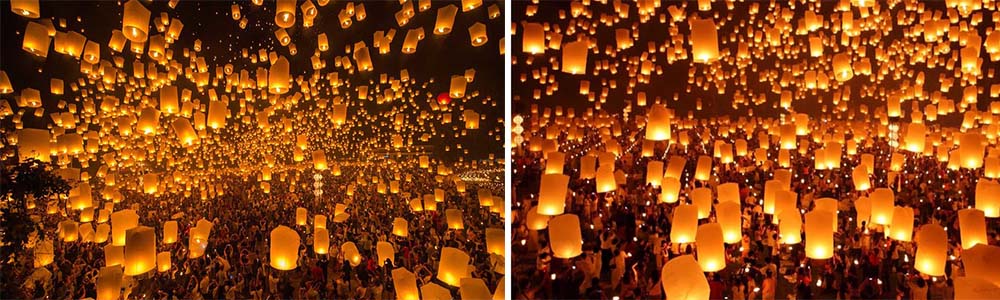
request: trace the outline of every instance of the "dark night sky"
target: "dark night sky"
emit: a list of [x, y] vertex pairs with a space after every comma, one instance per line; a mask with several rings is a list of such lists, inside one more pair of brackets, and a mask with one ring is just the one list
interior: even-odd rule
[[[434, 79], [425, 92], [447, 92], [450, 76], [461, 74], [468, 68], [476, 68], [476, 78], [469, 88], [479, 90], [481, 95], [492, 97], [497, 106], [483, 105], [480, 100], [473, 103], [458, 103], [487, 116], [481, 125], [483, 135], [496, 128], [502, 128], [503, 124], [497, 121], [503, 117], [503, 56], [499, 55], [500, 40], [504, 36], [503, 15], [493, 19], [486, 18], [488, 6], [498, 2], [487, 1], [473, 12], [465, 13], [458, 11], [451, 34], [443, 36], [431, 34], [437, 9], [451, 3], [460, 6], [460, 2], [433, 1], [429, 11], [418, 12], [404, 28], [399, 28], [393, 16], [401, 7], [398, 1], [380, 1], [364, 2], [368, 18], [344, 30], [338, 24], [337, 13], [346, 6], [347, 1], [332, 1], [324, 7], [317, 6], [319, 14], [311, 28], [302, 28], [301, 0], [297, 4], [297, 24], [288, 30], [298, 49], [298, 55], [290, 56], [286, 47], [279, 45], [274, 37], [274, 1], [266, 1], [262, 6], [240, 1], [241, 12], [249, 21], [247, 28], [242, 30], [229, 14], [232, 1], [197, 1], [181, 0], [175, 9], [170, 9], [166, 1], [141, 1], [152, 12], [151, 19], [157, 19], [161, 12], [167, 12], [171, 18], [178, 17], [184, 24], [181, 36], [173, 45], [174, 59], [186, 65], [188, 60], [182, 54], [182, 48], [192, 48], [195, 38], [202, 40], [202, 55], [212, 67], [232, 63], [236, 69], [247, 68], [252, 72], [257, 66], [240, 57], [240, 49], [248, 48], [252, 54], [262, 47], [277, 51], [291, 61], [292, 76], [312, 74], [310, 59], [316, 45], [316, 35], [326, 32], [331, 47], [321, 57], [327, 61], [327, 70], [333, 70], [333, 57], [345, 55], [344, 48], [362, 39], [371, 50], [375, 72], [356, 72], [352, 76], [342, 71], [340, 77], [362, 85], [362, 81], [377, 80], [380, 73], [399, 78], [399, 69], [408, 69], [411, 77], [422, 83]], [[74, 96], [68, 84], [80, 77], [79, 61], [50, 49], [47, 61], [21, 50], [22, 33], [29, 20], [10, 12], [10, 1], [0, 1], [0, 16], [2, 48], [0, 68], [8, 73], [16, 93], [2, 96], [13, 104], [13, 97], [26, 87], [41, 90], [46, 114], [54, 111], [59, 98], [73, 103]], [[123, 2], [105, 1], [41, 1], [41, 18], [51, 18], [59, 31], [77, 31], [105, 46], [110, 39], [112, 30], [121, 28]], [[467, 159], [485, 159], [490, 153], [502, 158], [502, 141], [493, 141], [492, 137], [470, 135], [456, 138], [470, 150]], [[414, 54], [400, 56], [399, 49], [408, 29], [423, 26], [427, 34]], [[373, 45], [373, 32], [396, 28], [392, 54], [379, 55]], [[477, 21], [486, 24], [489, 41], [481, 47], [470, 47], [467, 28]], [[49, 78], [54, 76], [66, 81], [66, 95], [56, 96], [49, 93]], [[24, 120], [28, 127], [42, 127], [47, 119], [26, 116]], [[135, 55], [125, 50], [126, 73], [131, 75], [131, 63]], [[104, 46], [101, 59], [111, 59], [112, 52]], [[67, 28], [58, 27], [60, 17], [66, 20]], [[158, 33], [150, 24], [150, 36]], [[424, 97], [416, 97], [417, 101], [429, 101]], [[488, 138], [492, 143], [476, 142]]]

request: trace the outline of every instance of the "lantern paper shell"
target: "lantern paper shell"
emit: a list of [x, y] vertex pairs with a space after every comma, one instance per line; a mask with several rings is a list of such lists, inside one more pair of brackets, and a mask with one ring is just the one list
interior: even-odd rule
[[667, 299], [682, 299], [686, 300], [705, 299], [710, 299], [710, 287], [704, 273], [695, 259], [693, 255], [683, 255], [670, 260], [665, 264], [661, 270], [661, 283]]
[[33, 254], [33, 263], [35, 268], [46, 266], [50, 264], [54, 261], [55, 254], [54, 253], [54, 247], [52, 241], [44, 240], [36, 244], [32, 252]]
[[987, 244], [986, 220], [983, 211], [969, 208], [971, 209], [963, 209], [958, 211], [959, 224], [961, 237], [961, 243], [962, 249], [969, 249], [978, 244]]
[[718, 34], [714, 19], [690, 19], [689, 24], [691, 31], [689, 41], [691, 45], [693, 58], [695, 62], [702, 63], [710, 63], [719, 57]]
[[408, 221], [402, 218], [394, 218], [393, 225], [392, 234], [397, 236], [404, 237], [408, 237]]
[[487, 251], [492, 254], [503, 255], [505, 254], [505, 239], [504, 230], [500, 228], [487, 228], [485, 234], [487, 247]]
[[315, 228], [314, 233], [313, 249], [316, 254], [327, 254], [329, 250], [330, 241], [330, 237], [328, 229], [324, 227], [322, 228]]
[[695, 242], [695, 238], [697, 233], [698, 223], [698, 207], [694, 205], [687, 205], [683, 204], [678, 206], [674, 209], [670, 234], [671, 243], [690, 243]]
[[577, 74], [584, 74], [587, 68], [588, 44], [588, 40], [579, 40], [579, 41], [568, 43], [562, 46], [562, 68], [563, 72], [576, 75]]
[[541, 178], [540, 191], [539, 189], [538, 214], [554, 216], [564, 213], [565, 200], [567, 192], [569, 180], [569, 176], [561, 174], [544, 174]]
[[880, 225], [890, 225], [893, 217], [894, 209], [894, 194], [892, 190], [887, 188], [878, 188], [870, 195], [871, 203], [871, 215], [872, 223]]
[[[417, 288], [417, 280], [416, 275], [404, 268], [398, 268], [391, 271], [391, 274], [397, 299], [404, 300], [421, 300], [420, 294]], [[426, 295], [423, 299], [427, 299]]]
[[[996, 266], [997, 262], [995, 258], [1000, 257], [1000, 247], [992, 245], [982, 244], [978, 244], [969, 249], [962, 251], [962, 260], [965, 271], [966, 278], [977, 278], [993, 284], [996, 288], [1000, 289], [1000, 270]], [[964, 298], [959, 298], [956, 291], [956, 299], [985, 299], [990, 297]], [[955, 277], [956, 279], [963, 277]]]
[[157, 254], [156, 263], [157, 261], [157, 272], [165, 272], [171, 270], [171, 255], [169, 251], [164, 251]]
[[341, 245], [341, 252], [343, 255], [344, 259], [348, 260], [351, 266], [355, 267], [361, 264], [362, 258], [358, 249], [355, 243], [351, 242], [346, 242]]
[[109, 266], [101, 268], [98, 272], [96, 286], [97, 300], [119, 300], [122, 287], [123, 272], [121, 267], [116, 265], [117, 266]]
[[721, 227], [718, 223], [708, 223], [699, 226], [696, 238], [697, 252], [698, 262], [703, 272], [715, 272], [721, 270], [726, 267], [725, 250], [723, 240], [723, 235]]
[[921, 227], [917, 234], [916, 241], [915, 269], [921, 273], [931, 276], [941, 276], [945, 275], [945, 265], [947, 257], [948, 245], [947, 233], [941, 225], [933, 224], [926, 224]]
[[570, 214], [565, 214], [554, 217], [548, 222], [549, 230], [549, 236], [554, 257], [561, 258], [572, 258], [582, 254], [582, 234], [578, 215]]
[[596, 189], [597, 193], [604, 193], [611, 192], [616, 190], [618, 185], [614, 175], [613, 165], [603, 165], [597, 170], [596, 179]]
[[700, 188], [695, 188], [690, 194], [692, 200], [692, 204], [697, 207], [698, 211], [698, 219], [708, 218], [711, 212], [712, 208], [712, 193], [711, 189], [706, 187]]
[[152, 227], [140, 226], [128, 230], [124, 250], [125, 257], [124, 270], [124, 274], [130, 276], [140, 275], [152, 270], [156, 267], [156, 244], [155, 231]]
[[833, 213], [827, 211], [815, 210], [805, 215], [805, 233], [806, 253], [807, 257], [814, 259], [830, 259], [833, 255], [833, 230], [832, 223]]
[[301, 226], [302, 226], [306, 225], [308, 216], [308, 211], [304, 208], [300, 207], [296, 207], [296, 225]]
[[655, 187], [659, 187], [663, 179], [663, 170], [664, 166], [662, 161], [649, 161], [647, 164], [646, 183]]
[[448, 229], [464, 229], [464, 223], [462, 215], [462, 211], [457, 209], [447, 209], [445, 212]]
[[909, 242], [912, 238], [914, 215], [913, 209], [908, 207], [898, 206], [894, 207], [892, 221], [888, 234], [891, 238], [898, 241]]
[[674, 203], [678, 201], [680, 188], [680, 182], [677, 178], [669, 177], [664, 177], [662, 180], [662, 184], [660, 196], [659, 198], [661, 202], [666, 203]]
[[12, 0], [10, 6], [11, 4], [11, 11], [20, 16], [27, 18], [35, 19], [40, 17], [39, 0]]
[[297, 268], [298, 254], [298, 250], [300, 243], [300, 238], [297, 232], [288, 227], [281, 225], [274, 229], [270, 233], [270, 264], [273, 268], [286, 271]]
[[543, 230], [549, 227], [550, 216], [538, 214], [537, 211], [537, 207], [532, 207], [527, 211], [526, 218], [526, 223], [529, 229], [534, 230]]
[[112, 235], [112, 244], [119, 246], [124, 246], [126, 243], [126, 231], [133, 228], [138, 227], [138, 215], [134, 210], [129, 209], [123, 210], [112, 213], [111, 217]]
[[671, 119], [669, 111], [662, 105], [657, 104], [651, 106], [647, 117], [646, 126], [645, 139], [655, 141], [663, 141], [671, 139], [671, 130], [670, 125]]
[[977, 183], [975, 193], [975, 208], [984, 212], [985, 217], [990, 218], [995, 218], [1000, 217], [1000, 184], [991, 180], [980, 179]]
[[431, 282], [423, 284], [420, 288], [421, 296], [421, 300], [449, 300], [453, 299], [453, 297], [450, 290], [439, 285]]
[[727, 202], [716, 204], [716, 218], [721, 228], [724, 242], [730, 244], [740, 243], [742, 239], [742, 217], [739, 203]]
[[147, 32], [149, 28], [149, 23], [151, 12], [146, 8], [137, 0], [130, 0], [124, 4], [124, 12], [122, 26], [122, 31], [127, 39], [135, 43], [142, 43], [146, 41], [148, 37]]
[[442, 250], [438, 266], [436, 278], [449, 285], [454, 286], [460, 286], [460, 282], [462, 278], [466, 278], [468, 274], [467, 268], [470, 258], [465, 252], [456, 248], [448, 247], [443, 247]]
[[701, 155], [698, 159], [694, 176], [696, 180], [705, 181], [710, 180], [712, 165], [712, 161], [711, 157], [705, 155]]
[[177, 221], [172, 220], [164, 222], [163, 229], [163, 244], [172, 244], [177, 242], [178, 225]]
[[482, 279], [474, 278], [464, 278], [460, 279], [459, 292], [461, 299], [492, 299], [492, 294], [486, 284]]
[[381, 241], [376, 244], [376, 251], [378, 259], [378, 265], [381, 266], [388, 260], [394, 265], [395, 263], [395, 252], [393, 246], [387, 242]]
[[801, 216], [797, 210], [784, 210], [777, 216], [779, 220], [779, 230], [781, 237], [781, 243], [786, 244], [797, 244], [801, 242], [802, 221]]

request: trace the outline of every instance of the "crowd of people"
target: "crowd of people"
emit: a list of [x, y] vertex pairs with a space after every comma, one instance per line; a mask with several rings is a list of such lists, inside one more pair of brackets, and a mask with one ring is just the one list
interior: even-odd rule
[[[727, 265], [722, 271], [706, 273], [712, 299], [954, 299], [955, 288], [952, 278], [964, 274], [958, 230], [948, 230], [949, 252], [945, 276], [933, 277], [922, 275], [913, 268], [914, 242], [901, 242], [886, 237], [880, 226], [859, 225], [853, 202], [872, 191], [856, 191], [851, 180], [851, 170], [860, 163], [860, 155], [844, 155], [841, 167], [831, 170], [817, 170], [811, 154], [822, 143], [812, 143], [804, 154], [793, 149], [790, 169], [794, 175], [791, 190], [798, 194], [798, 207], [807, 212], [814, 208], [813, 200], [828, 197], [840, 200], [834, 236], [835, 253], [831, 259], [815, 260], [806, 257], [803, 243], [788, 245], [780, 243], [778, 226], [770, 221], [775, 216], [762, 212], [764, 182], [773, 178], [773, 171], [781, 167], [776, 163], [778, 145], [772, 144], [768, 149], [769, 162], [757, 163], [751, 150], [761, 148], [756, 138], [763, 128], [748, 132], [738, 128], [724, 137], [716, 126], [704, 124], [686, 131], [691, 142], [687, 145], [659, 143], [652, 157], [643, 157], [642, 128], [625, 128], [616, 138], [594, 129], [578, 140], [561, 135], [558, 142], [567, 159], [563, 172], [570, 177], [564, 212], [577, 215], [581, 223], [583, 254], [570, 259], [554, 258], [546, 230], [530, 230], [526, 221], [528, 210], [538, 205], [539, 184], [546, 162], [542, 153], [526, 147], [517, 148], [513, 155], [513, 271], [515, 275], [512, 292], [515, 299], [665, 299], [660, 279], [663, 266], [672, 258], [694, 253], [695, 243], [679, 245], [670, 241], [671, 218], [678, 203], [668, 204], [659, 202], [660, 188], [646, 183], [647, 163], [654, 160], [666, 161], [672, 156], [683, 156], [687, 162], [681, 181], [680, 202], [695, 188], [734, 182], [739, 184], [742, 207], [742, 242], [725, 245]], [[872, 186], [894, 189], [896, 205], [914, 208], [914, 233], [921, 225], [933, 223], [952, 229], [958, 229], [957, 211], [972, 206], [976, 183], [982, 170], [951, 170], [936, 158], [893, 149], [888, 138], [871, 136], [871, 143], [859, 143], [858, 153], [870, 153], [876, 155]], [[619, 142], [622, 150], [615, 163], [615, 170], [624, 171], [627, 181], [612, 192], [596, 194], [595, 179], [580, 179], [580, 157], [608, 150], [607, 141]], [[752, 155], [736, 156], [734, 163], [723, 163], [712, 153], [713, 142], [719, 138], [731, 144], [737, 139], [745, 139]], [[694, 180], [695, 163], [701, 155], [714, 156], [712, 178], [706, 181]], [[891, 152], [906, 156], [906, 162], [896, 181], [889, 182], [888, 173]], [[993, 219], [987, 219], [988, 243], [996, 246], [1000, 237], [1000, 228]], [[713, 222], [714, 214], [700, 223]]]
[[[402, 167], [379, 167], [372, 165], [345, 167], [339, 177], [323, 172], [323, 195], [317, 198], [313, 194], [313, 169], [306, 170], [287, 182], [272, 179], [270, 193], [265, 193], [253, 176], [241, 175], [220, 176], [219, 183], [226, 187], [221, 195], [205, 200], [175, 192], [154, 196], [127, 190], [123, 201], [114, 206], [133, 208], [140, 214], [140, 225], [155, 227], [158, 237], [162, 238], [162, 223], [173, 218], [179, 223], [178, 242], [166, 245], [158, 241], [157, 251], [170, 251], [173, 266], [166, 272], [154, 270], [138, 276], [125, 276], [122, 291], [123, 298], [160, 299], [396, 299], [391, 270], [402, 267], [416, 274], [418, 286], [433, 282], [450, 289], [454, 296], [459, 291], [435, 278], [442, 247], [453, 247], [469, 253], [472, 277], [483, 279], [492, 292], [502, 280], [487, 252], [484, 234], [487, 227], [503, 228], [503, 217], [482, 206], [476, 198], [475, 186], [470, 183], [468, 193], [457, 193], [451, 180], [436, 181], [434, 174], [413, 164]], [[64, 242], [57, 240], [56, 223], [77, 217], [73, 210], [46, 215], [42, 204], [35, 211], [42, 218], [43, 238], [54, 241], [55, 261], [44, 268], [50, 276], [30, 276], [40, 270], [30, 268], [30, 257], [24, 257], [17, 271], [26, 279], [22, 291], [6, 291], [2, 298], [32, 298], [73, 299], [96, 298], [96, 281], [98, 270], [105, 266], [103, 244], [88, 242]], [[269, 265], [269, 232], [281, 224], [295, 229], [301, 237], [298, 267], [288, 271], [276, 270]], [[204, 256], [189, 259], [188, 233], [202, 217], [214, 224]], [[330, 247], [328, 254], [315, 254], [312, 244], [313, 217], [316, 213], [329, 217]], [[412, 212], [409, 199], [433, 192], [434, 187], [447, 190], [447, 198], [437, 206], [437, 211]], [[462, 209], [465, 228], [461, 230], [448, 229], [443, 211], [447, 208]], [[340, 251], [340, 245], [348, 240], [355, 243], [363, 259], [359, 266], [352, 266]], [[391, 242], [395, 250], [395, 259], [379, 266], [376, 243], [381, 241]], [[380, 193], [370, 178], [400, 179], [399, 193]], [[401, 237], [392, 234], [393, 218], [409, 220], [409, 236]], [[333, 222], [334, 206], [347, 203], [349, 217], [342, 223]], [[308, 209], [310, 224], [296, 227], [296, 210], [299, 206]], [[346, 188], [353, 183], [358, 184], [351, 197], [346, 194]]]

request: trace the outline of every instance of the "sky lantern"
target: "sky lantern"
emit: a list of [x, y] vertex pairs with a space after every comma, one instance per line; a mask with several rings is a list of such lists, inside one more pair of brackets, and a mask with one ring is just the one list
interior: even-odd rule
[[35, 22], [28, 22], [24, 32], [24, 37], [22, 43], [22, 49], [27, 52], [39, 57], [46, 58], [48, 53], [48, 50], [52, 40], [44, 26]]
[[704, 19], [690, 18], [689, 23], [691, 33], [689, 37], [689, 42], [691, 46], [694, 61], [700, 63], [709, 63], [717, 59], [719, 55], [718, 36], [717, 28], [713, 19]]
[[40, 17], [40, 9], [38, 0], [12, 0], [10, 6], [11, 4], [11, 11], [18, 15], [26, 18], [35, 19]]
[[868, 176], [868, 172], [865, 166], [861, 165], [862, 166], [855, 167], [852, 171], [852, 178], [855, 190], [860, 191], [864, 191], [870, 189], [871, 187], [870, 181]]
[[671, 259], [665, 264], [661, 270], [661, 283], [667, 299], [693, 300], [700, 299], [708, 299], [710, 295], [710, 287], [703, 271], [693, 255], [683, 255]]
[[300, 243], [300, 239], [299, 234], [292, 229], [281, 224], [270, 232], [270, 245], [269, 249], [270, 257], [270, 266], [276, 269], [285, 271], [297, 268], [298, 250]]
[[316, 254], [327, 254], [330, 246], [330, 240], [329, 231], [325, 228], [314, 228], [314, 234], [313, 249]]
[[678, 201], [680, 188], [681, 186], [680, 182], [677, 178], [669, 177], [663, 177], [661, 191], [659, 198], [661, 202], [666, 203], [674, 203]]
[[871, 200], [871, 216], [873, 224], [884, 225], [890, 225], [892, 221], [894, 210], [894, 193], [889, 188], [877, 188], [868, 196]]
[[113, 212], [111, 216], [112, 236], [112, 244], [119, 246], [124, 246], [126, 243], [126, 232], [130, 229], [138, 227], [140, 222], [138, 222], [139, 216], [132, 208]]
[[617, 188], [617, 181], [616, 183], [613, 167], [613, 165], [609, 165], [607, 166], [603, 165], [597, 170], [596, 179], [596, 191], [599, 193], [605, 193], [615, 191]]
[[462, 215], [462, 211], [458, 209], [447, 209], [445, 212], [448, 229], [464, 229], [464, 223]]
[[274, 94], [282, 95], [290, 90], [290, 84], [291, 80], [289, 76], [289, 62], [284, 56], [280, 56], [272, 64], [268, 72], [268, 92]]
[[43, 240], [36, 244], [32, 251], [33, 259], [33, 264], [35, 268], [47, 266], [52, 263], [54, 260], [55, 255], [52, 240]]
[[483, 279], [475, 278], [462, 278], [460, 282], [459, 293], [462, 299], [493, 299], [492, 294]]
[[692, 206], [693, 205], [697, 207], [698, 215], [698, 219], [708, 218], [712, 210], [712, 202], [713, 202], [711, 189], [706, 187], [702, 187], [693, 189], [690, 194]]
[[384, 265], [385, 261], [388, 260], [393, 264], [395, 264], [395, 251], [392, 244], [387, 242], [381, 241], [376, 243], [376, 252], [378, 259], [378, 265], [380, 266]]
[[[985, 289], [981, 295], [989, 295], [989, 293], [1000, 287], [1000, 270], [997, 269], [997, 264], [996, 257], [1000, 257], [1000, 246], [990, 245], [984, 243], [976, 245], [969, 249], [962, 251], [962, 260], [965, 272], [965, 277], [958, 276], [954, 279], [965, 278], [973, 278], [984, 281], [988, 284], [992, 284], [993, 290]], [[983, 296], [964, 298], [959, 297], [956, 289], [956, 299], [979, 299]]]
[[451, 286], [460, 286], [460, 281], [468, 276], [467, 267], [470, 259], [469, 255], [460, 249], [449, 247], [443, 247], [441, 251], [436, 278]]
[[983, 161], [983, 155], [985, 150], [985, 146], [983, 143], [984, 137], [982, 134], [972, 133], [967, 133], [960, 136], [959, 150], [961, 158], [961, 165], [963, 168], [976, 169], [982, 167]]
[[392, 234], [397, 236], [404, 237], [408, 237], [408, 221], [405, 219], [396, 217], [398, 218], [394, 218], [393, 225]]
[[802, 221], [801, 216], [797, 210], [784, 210], [778, 215], [779, 231], [781, 238], [780, 242], [783, 244], [797, 244], [801, 242]]
[[442, 7], [438, 9], [434, 28], [433, 33], [437, 35], [444, 35], [450, 33], [453, 27], [454, 22], [458, 9], [455, 5], [449, 3], [449, 5]]
[[539, 193], [538, 214], [553, 216], [562, 214], [564, 209], [569, 180], [569, 176], [561, 174], [546, 174], [542, 175]]
[[697, 252], [698, 262], [703, 272], [715, 272], [721, 270], [726, 267], [725, 250], [723, 242], [723, 233], [721, 227], [718, 223], [707, 223], [698, 227], [696, 238]]
[[848, 81], [853, 78], [854, 74], [850, 55], [846, 53], [839, 53], [833, 56], [833, 70], [835, 73], [835, 79], [840, 82]]
[[827, 259], [833, 257], [833, 233], [834, 229], [831, 225], [832, 221], [830, 219], [834, 218], [833, 213], [827, 211], [815, 210], [805, 215], [806, 251], [807, 257], [814, 259]]
[[892, 222], [887, 235], [893, 239], [904, 242], [908, 242], [911, 240], [912, 236], [914, 217], [914, 213], [912, 208], [900, 206], [895, 206], [893, 213]]
[[991, 180], [981, 179], [976, 183], [975, 196], [975, 208], [984, 212], [984, 216], [988, 218], [995, 218], [1000, 217], [1000, 184], [999, 184]]
[[988, 238], [987, 240], [986, 220], [983, 211], [977, 209], [969, 208], [967, 209], [963, 209], [958, 211], [959, 224], [962, 249], [969, 249], [978, 244], [987, 244]]
[[126, 236], [126, 241], [124, 247], [125, 260], [124, 265], [124, 274], [130, 276], [140, 275], [152, 270], [156, 267], [156, 242], [155, 231], [152, 227], [138, 226], [127, 231]]
[[647, 163], [646, 179], [646, 183], [656, 187], [660, 186], [663, 178], [662, 174], [664, 173], [663, 170], [664, 166], [662, 161], [651, 161]]
[[544, 174], [562, 174], [564, 169], [565, 161], [565, 154], [561, 152], [548, 152], [547, 155], [545, 169]]
[[522, 51], [531, 54], [539, 54], [545, 52], [545, 31], [541, 23], [523, 23], [522, 28]]
[[477, 22], [468, 28], [470, 38], [470, 42], [473, 47], [478, 47], [484, 45], [488, 40], [485, 24], [479, 23], [481, 22]]
[[657, 104], [655, 105], [651, 105], [647, 119], [645, 136], [646, 140], [659, 141], [663, 141], [671, 139], [671, 129], [670, 127], [671, 119], [669, 111], [662, 105]]
[[944, 270], [947, 257], [948, 245], [948, 241], [947, 234], [943, 227], [934, 223], [921, 226], [917, 234], [916, 241], [916, 253], [914, 263], [915, 269], [921, 273], [931, 276], [945, 276]]
[[689, 205], [683, 204], [678, 206], [674, 209], [670, 234], [670, 240], [674, 243], [690, 243], [695, 242], [695, 238], [697, 234], [698, 222], [698, 207], [694, 205]]
[[585, 73], [587, 66], [587, 59], [589, 47], [586, 38], [575, 42], [568, 43], [562, 46], [562, 67], [563, 72], [576, 75]]
[[122, 26], [122, 31], [127, 39], [135, 43], [142, 43], [146, 41], [148, 37], [147, 32], [148, 31], [151, 12], [137, 0], [130, 0], [124, 4], [124, 12]]
[[122, 267], [116, 265], [114, 266], [107, 266], [100, 269], [97, 274], [96, 285], [97, 300], [115, 300], [120, 298], [121, 288], [122, 288], [123, 272]]
[[278, 27], [283, 28], [288, 28], [292, 27], [295, 23], [296, 15], [295, 17], [296, 5], [296, 0], [278, 0], [276, 2], [275, 23]]
[[170, 270], [172, 266], [171, 261], [171, 253], [168, 251], [163, 251], [158, 253], [156, 257], [157, 269], [158, 272], [166, 272]]
[[701, 155], [698, 159], [695, 171], [694, 177], [696, 180], [705, 181], [709, 180], [711, 175], [712, 169], [712, 157], [705, 155]]
[[548, 222], [549, 230], [549, 236], [554, 256], [558, 258], [572, 258], [578, 256], [582, 253], [582, 236], [580, 224], [578, 216], [571, 214], [566, 214], [554, 217]]
[[907, 131], [905, 141], [905, 145], [906, 150], [919, 153], [924, 151], [925, 142], [926, 138], [926, 133], [927, 129], [925, 125], [920, 123], [910, 123], [907, 128]]
[[163, 244], [172, 244], [177, 242], [178, 224], [176, 220], [171, 220], [163, 223], [163, 241], [162, 239]]
[[406, 269], [406, 268], [401, 267], [392, 270], [391, 274], [397, 299], [404, 300], [421, 300], [420, 293], [417, 288], [417, 280], [416, 275]]
[[742, 217], [739, 203], [729, 202], [720, 202], [715, 208], [717, 221], [722, 229], [723, 241], [728, 244], [733, 244], [741, 242], [742, 238]]

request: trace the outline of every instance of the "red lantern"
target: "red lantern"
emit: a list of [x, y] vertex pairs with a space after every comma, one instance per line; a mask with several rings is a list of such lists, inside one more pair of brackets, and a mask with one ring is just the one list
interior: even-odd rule
[[441, 93], [437, 96], [437, 100], [439, 104], [440, 105], [449, 105], [452, 99], [448, 93], [444, 92], [445, 93]]

